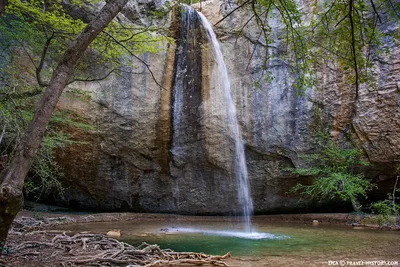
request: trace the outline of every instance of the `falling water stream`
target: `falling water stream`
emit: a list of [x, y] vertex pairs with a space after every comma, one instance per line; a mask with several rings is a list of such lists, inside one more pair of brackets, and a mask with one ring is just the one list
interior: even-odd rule
[[235, 104], [231, 94], [231, 86], [229, 76], [220, 45], [210, 23], [202, 13], [195, 11], [192, 7], [184, 5], [181, 14], [181, 27], [179, 33], [179, 41], [176, 52], [175, 66], [176, 70], [173, 92], [173, 133], [171, 153], [177, 162], [193, 161], [195, 162], [204, 160], [206, 154], [198, 140], [202, 138], [201, 112], [199, 108], [202, 104], [201, 85], [201, 75], [197, 76], [202, 71], [201, 66], [202, 59], [200, 42], [195, 38], [201, 38], [206, 33], [216, 65], [218, 85], [215, 89], [222, 98], [218, 104], [222, 106], [224, 121], [226, 127], [225, 138], [232, 140], [231, 167], [230, 173], [233, 177], [237, 194], [237, 202], [239, 207], [235, 210], [240, 214], [240, 229], [235, 233], [227, 231], [208, 231], [204, 229], [175, 229], [170, 231], [188, 232], [192, 233], [196, 232], [215, 235], [239, 236], [243, 238], [254, 239], [270, 238], [268, 234], [255, 232], [251, 224], [251, 217], [253, 213], [253, 203], [250, 190], [244, 147], [238, 122]]
[[218, 67], [219, 76], [222, 82], [222, 88], [226, 103], [228, 122], [231, 134], [233, 135], [235, 147], [235, 166], [234, 173], [237, 184], [238, 196], [238, 201], [241, 206], [244, 219], [244, 228], [245, 232], [251, 232], [251, 216], [253, 213], [253, 202], [251, 196], [250, 187], [243, 142], [237, 119], [236, 107], [231, 95], [231, 87], [227, 69], [223, 56], [220, 45], [214, 32], [211, 25], [203, 14], [199, 12], [197, 12], [201, 20], [203, 26], [207, 32], [210, 41], [212, 45]]

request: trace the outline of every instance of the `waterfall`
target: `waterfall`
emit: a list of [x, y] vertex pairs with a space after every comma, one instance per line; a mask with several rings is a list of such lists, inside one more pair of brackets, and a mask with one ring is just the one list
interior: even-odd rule
[[201, 61], [200, 44], [194, 41], [198, 38], [199, 27], [198, 18], [195, 10], [188, 6], [183, 6], [184, 10], [181, 15], [181, 28], [179, 37], [181, 41], [177, 47], [176, 54], [173, 103], [173, 128], [172, 153], [176, 160], [183, 161], [189, 160], [195, 162], [200, 160], [203, 156], [201, 145], [197, 142], [201, 137], [201, 124], [198, 117], [201, 117], [201, 111], [199, 107], [201, 104], [201, 79], [200, 75], [193, 76], [192, 73], [201, 73]]
[[236, 107], [231, 95], [231, 87], [227, 69], [224, 60], [220, 46], [212, 27], [206, 18], [202, 13], [197, 12], [201, 20], [203, 27], [206, 29], [208, 37], [212, 45], [218, 67], [218, 71], [222, 82], [222, 89], [224, 94], [226, 105], [229, 128], [232, 135], [233, 135], [235, 147], [234, 171], [235, 179], [237, 184], [238, 198], [239, 203], [242, 209], [242, 213], [244, 220], [246, 233], [251, 231], [251, 216], [253, 213], [253, 202], [251, 197], [250, 186], [243, 143], [237, 119]]

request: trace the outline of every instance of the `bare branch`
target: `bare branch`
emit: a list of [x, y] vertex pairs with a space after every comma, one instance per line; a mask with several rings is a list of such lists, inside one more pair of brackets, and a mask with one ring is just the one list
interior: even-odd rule
[[382, 23], [382, 21], [378, 12], [374, 3], [374, 0], [370, 0], [371, 5], [374, 11], [374, 12], [377, 16], [379, 23]]
[[146, 68], [149, 72], [151, 74], [152, 78], [157, 85], [161, 88], [165, 90], [166, 90], [157, 80], [154, 75], [154, 74], [151, 69], [149, 65], [143, 60], [137, 56], [128, 48], [122, 43], [112, 35], [109, 33], [103, 30], [103, 32], [111, 38], [119, 45], [125, 50], [132, 56], [142, 63], [143, 64], [144, 64]]
[[235, 42], [235, 46], [236, 46], [239, 36], [241, 35], [244, 29], [250, 22], [255, 16], [254, 13], [242, 26], [240, 30], [237, 32]]
[[259, 26], [259, 28], [260, 26], [262, 33], [263, 31], [265, 36], [266, 34], [265, 30], [266, 28], [263, 21], [261, 20], [260, 16], [261, 15], [257, 13], [256, 6], [255, 7], [256, 0], [253, 0], [252, 3], [251, 7], [256, 18], [256, 21]]
[[[40, 61], [39, 64], [36, 68], [36, 76], [39, 86], [44, 87], [48, 86], [48, 83], [43, 81], [41, 76], [41, 72], [43, 68], [44, 63], [48, 49], [54, 36], [54, 33], [52, 33], [47, 39], [43, 48]], [[46, 34], [47, 36], [47, 33]]]
[[13, 31], [10, 32], [14, 35], [15, 39], [13, 40], [15, 40], [20, 44], [22, 48], [25, 52], [26, 54], [29, 58], [31, 62], [36, 69], [37, 67], [35, 63], [33, 58], [27, 50], [24, 45], [19, 39], [15, 37], [15, 35]]
[[236, 11], [238, 10], [247, 4], [251, 1], [254, 3], [255, 0], [246, 0], [246, 1], [231, 11], [221, 19], [217, 22], [214, 25], [214, 27], [220, 23]]
[[351, 45], [353, 57], [353, 61], [355, 74], [355, 79], [356, 93], [355, 100], [359, 99], [358, 98], [359, 90], [359, 77], [358, 66], [356, 50], [355, 30], [353, 18], [353, 12], [354, 8], [353, 3], [354, 5], [354, 0], [349, 0], [349, 11], [348, 15], [350, 23], [351, 29]]
[[[324, 13], [322, 17], [325, 17], [327, 20], [327, 17], [328, 19], [327, 14], [329, 14], [329, 13], [335, 5], [337, 0], [336, 0], [334, 1], [333, 1], [331, 5], [325, 13]], [[316, 28], [320, 23], [321, 21], [322, 23], [322, 19], [313, 27], [312, 31], [314, 31]]]
[[[250, 64], [255, 52], [257, 47], [257, 43], [253, 45], [255, 46], [254, 47], [250, 57], [248, 61], [248, 63], [246, 67], [246, 70], [248, 70]], [[261, 37], [262, 33], [262, 31], [261, 31], [257, 39], [257, 40]]]
[[6, 126], [7, 126], [6, 123], [3, 127], [2, 132], [0, 136], [0, 145], [2, 141], [5, 134]]
[[371, 34], [370, 38], [368, 42], [368, 51], [367, 56], [366, 65], [367, 67], [371, 60], [371, 55], [373, 54], [372, 49], [372, 44], [375, 33], [377, 26], [377, 21], [375, 18], [374, 23], [374, 25], [373, 30]]
[[98, 78], [94, 78], [88, 79], [90, 78], [85, 79], [81, 78], [75, 78], [68, 82], [68, 85], [72, 83], [77, 81], [82, 82], [94, 82], [104, 80], [108, 77], [114, 72], [121, 72], [135, 74], [144, 74], [140, 72], [134, 72], [126, 71], [116, 68], [115, 68], [111, 70], [102, 77]]
[[133, 37], [142, 33], [144, 33], [151, 27], [152, 23], [151, 23], [147, 26], [141, 31], [134, 33], [129, 37], [125, 39], [120, 41], [121, 42], [126, 42], [132, 39]]
[[397, 175], [396, 180], [393, 190], [392, 197], [392, 207], [395, 212], [396, 210], [396, 197], [395, 195], [397, 187], [397, 184], [400, 176], [398, 176]]
[[317, 45], [317, 46], [334, 55], [339, 58], [346, 60], [350, 60], [346, 57], [345, 57], [342, 55], [333, 50], [330, 49], [322, 45], [322, 44], [311, 38], [308, 40], [315, 45]]
[[335, 24], [335, 28], [339, 26], [348, 16], [348, 14], [347, 14]]
[[388, 0], [390, 5], [393, 10], [393, 11], [398, 18], [400, 18], [400, 15], [397, 11], [392, 1], [393, 0]]

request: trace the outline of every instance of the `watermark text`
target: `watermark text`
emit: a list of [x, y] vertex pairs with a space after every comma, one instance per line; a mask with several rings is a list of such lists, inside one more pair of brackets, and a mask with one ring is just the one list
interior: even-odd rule
[[329, 260], [328, 263], [328, 265], [333, 266], [400, 266], [400, 262], [398, 261], [378, 260]]

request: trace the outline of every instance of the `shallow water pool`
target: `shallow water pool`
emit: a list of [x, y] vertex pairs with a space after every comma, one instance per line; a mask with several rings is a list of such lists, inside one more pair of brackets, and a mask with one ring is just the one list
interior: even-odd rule
[[105, 233], [111, 229], [121, 229], [121, 240], [137, 246], [143, 242], [158, 244], [162, 248], [169, 248], [176, 251], [188, 251], [222, 255], [229, 252], [235, 257], [240, 257], [250, 261], [242, 261], [234, 260], [230, 266], [329, 266], [328, 262], [341, 259], [352, 260], [395, 260], [400, 261], [400, 232], [395, 232], [375, 230], [356, 230], [349, 227], [316, 226], [301, 224], [275, 223], [259, 220], [254, 223], [254, 232], [265, 237], [260, 239], [250, 239], [236, 234], [241, 232], [241, 227], [235, 222], [227, 220], [223, 221], [204, 221], [208, 218], [199, 217], [197, 221], [170, 220], [166, 221], [135, 221], [96, 223], [69, 226], [63, 227], [73, 231], [90, 231], [100, 233]]

